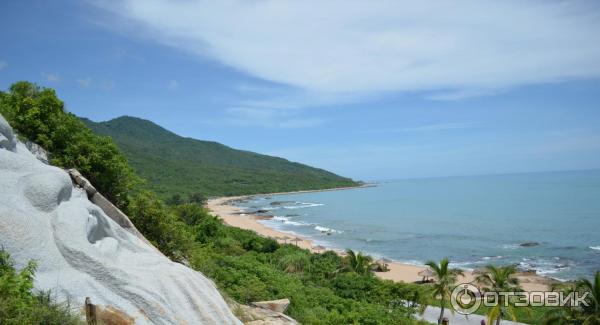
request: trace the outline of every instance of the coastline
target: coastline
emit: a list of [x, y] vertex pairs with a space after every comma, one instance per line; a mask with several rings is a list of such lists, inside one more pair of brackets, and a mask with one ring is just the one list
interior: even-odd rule
[[[293, 192], [262, 194], [248, 195], [228, 197], [212, 198], [207, 201], [207, 206], [209, 210], [223, 220], [227, 225], [244, 229], [251, 230], [262, 236], [268, 237], [276, 239], [280, 243], [292, 243], [303, 249], [307, 249], [315, 253], [321, 253], [325, 251], [333, 251], [340, 255], [344, 255], [344, 251], [328, 248], [318, 250], [314, 248], [316, 244], [310, 239], [294, 233], [293, 234], [270, 228], [257, 221], [266, 218], [261, 216], [243, 213], [243, 209], [233, 205], [232, 202], [245, 199], [250, 197], [313, 192], [330, 191], [352, 189], [374, 186], [375, 185], [361, 185], [363, 186], [320, 190], [313, 190]], [[393, 261], [388, 263], [389, 272], [375, 272], [376, 276], [382, 279], [408, 283], [422, 280], [418, 273], [428, 268], [423, 265], [415, 265]], [[526, 291], [546, 291], [550, 289], [551, 284], [558, 281], [549, 278], [534, 274], [521, 272], [516, 276], [520, 281], [521, 287]], [[465, 271], [463, 276], [458, 279], [458, 283], [465, 283], [474, 281], [475, 275], [470, 271]], [[292, 242], [291, 238], [297, 239]], [[291, 239], [281, 239], [287, 237]]]

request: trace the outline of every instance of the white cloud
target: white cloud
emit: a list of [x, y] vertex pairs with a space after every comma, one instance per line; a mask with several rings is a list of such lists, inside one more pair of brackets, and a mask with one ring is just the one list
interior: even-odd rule
[[6, 61], [0, 61], [0, 70], [1, 70], [7, 67], [8, 65]]
[[98, 6], [109, 10], [129, 25], [133, 22], [142, 33], [162, 43], [205, 57], [209, 57], [263, 79], [318, 93], [375, 93], [385, 91], [440, 91], [431, 98], [442, 99], [456, 99], [484, 94], [516, 86], [573, 79], [600, 77], [600, 45], [596, 34], [600, 27], [600, 7], [596, 2], [578, 1], [487, 1], [481, 0], [408, 2], [392, 0], [372, 1], [344, 0], [322, 1], [252, 1], [234, 0], [212, 1], [122, 0], [117, 2], [96, 2]]
[[50, 73], [44, 73], [42, 74], [46, 81], [55, 83], [60, 81], [60, 77], [56, 74]]
[[80, 86], [84, 88], [88, 88], [91, 86], [92, 80], [90, 77], [86, 77], [84, 78], [76, 79], [76, 81]]

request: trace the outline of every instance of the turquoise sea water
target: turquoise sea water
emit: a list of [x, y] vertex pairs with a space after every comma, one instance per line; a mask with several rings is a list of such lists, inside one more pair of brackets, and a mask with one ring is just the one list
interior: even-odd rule
[[[600, 171], [562, 172], [437, 178], [383, 182], [374, 187], [349, 190], [272, 196], [257, 196], [239, 204], [250, 212], [265, 208], [274, 219], [261, 221], [267, 226], [308, 237], [325, 246], [342, 249], [347, 248], [366, 252], [378, 257], [384, 256], [398, 261], [419, 264], [431, 259], [438, 260], [448, 256], [456, 267], [475, 268], [490, 264], [515, 264], [524, 269], [534, 269], [540, 274], [560, 279], [571, 279], [583, 276], [589, 277], [600, 268]], [[528, 247], [522, 247], [522, 243], [535, 243]]]

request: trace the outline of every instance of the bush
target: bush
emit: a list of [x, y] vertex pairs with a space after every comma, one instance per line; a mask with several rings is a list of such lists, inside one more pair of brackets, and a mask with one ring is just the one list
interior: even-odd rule
[[68, 304], [64, 304], [56, 303], [51, 297], [50, 292], [33, 293], [33, 281], [36, 268], [36, 264], [32, 261], [24, 268], [19, 272], [15, 270], [12, 259], [6, 251], [0, 249], [0, 324], [6, 325], [37, 324], [83, 324], [79, 317], [71, 312]]
[[178, 219], [177, 215], [168, 210], [158, 198], [152, 193], [148, 191], [140, 191], [132, 196], [127, 211], [130, 218], [140, 232], [162, 252], [168, 256], [176, 260], [182, 260], [187, 258], [187, 252], [190, 248], [193, 242], [193, 237], [189, 228], [184, 222]]

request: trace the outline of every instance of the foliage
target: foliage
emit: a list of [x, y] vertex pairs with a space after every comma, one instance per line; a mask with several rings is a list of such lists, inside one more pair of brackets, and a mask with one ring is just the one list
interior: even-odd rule
[[56, 303], [49, 292], [33, 293], [33, 281], [36, 268], [36, 264], [31, 261], [19, 272], [15, 270], [11, 256], [4, 250], [0, 248], [0, 324], [6, 325], [35, 324], [80, 324], [82, 323], [78, 317], [70, 311], [69, 305]]
[[353, 250], [350, 249], [346, 250], [346, 255], [343, 259], [343, 266], [339, 271], [346, 271], [355, 272], [356, 274], [369, 276], [373, 274], [372, 273], [373, 265], [371, 256], [365, 255], [360, 252], [356, 253]]
[[440, 299], [441, 306], [440, 315], [438, 319], [438, 323], [440, 325], [444, 316], [445, 304], [450, 300], [451, 291], [455, 288], [457, 277], [463, 274], [461, 270], [449, 268], [449, 262], [448, 258], [445, 258], [440, 261], [439, 265], [433, 261], [429, 261], [425, 264], [430, 267], [434, 275], [436, 281], [433, 285], [433, 296]]
[[[485, 292], [494, 292], [498, 293], [503, 292], [518, 292], [522, 291], [519, 285], [518, 278], [515, 277], [516, 269], [514, 266], [508, 266], [500, 267], [488, 265], [485, 272], [477, 276], [476, 281], [483, 286], [481, 289]], [[517, 313], [514, 305], [515, 301], [511, 300], [506, 301], [505, 296], [500, 294], [498, 297], [498, 303], [493, 307], [488, 310], [487, 317], [490, 324], [495, 320], [497, 325], [499, 325], [502, 318], [510, 317], [515, 322], [517, 318]]]
[[190, 229], [186, 227], [185, 222], [174, 213], [168, 210], [160, 200], [151, 192], [142, 190], [131, 197], [131, 201], [127, 209], [129, 217], [139, 231], [161, 251], [175, 260], [181, 260], [185, 258], [186, 253], [193, 242], [193, 236]]
[[76, 168], [95, 185], [98, 190], [119, 207], [124, 207], [127, 203], [127, 195], [139, 179], [134, 175], [125, 158], [108, 137], [96, 136], [74, 115], [65, 111], [63, 103], [56, 95], [53, 89], [41, 88], [31, 83], [22, 81], [12, 85], [7, 93], [3, 93], [0, 97], [0, 112], [20, 135], [40, 145], [49, 152], [52, 164], [67, 168]]
[[[219, 287], [228, 296], [242, 303], [248, 303], [253, 301], [289, 298], [291, 303], [287, 313], [301, 322], [308, 324], [409, 324], [418, 322], [413, 319], [417, 307], [408, 307], [402, 302], [419, 298], [418, 303], [424, 303], [419, 297], [426, 297], [426, 288], [422, 286], [384, 281], [370, 275], [353, 272], [335, 272], [347, 265], [344, 259], [332, 252], [316, 254], [290, 244], [282, 245], [249, 231], [225, 226], [217, 219], [216, 228], [212, 235], [204, 234], [202, 244], [194, 248], [190, 254], [190, 262], [193, 267], [213, 279]], [[199, 219], [203, 222], [212, 218], [207, 216]]]
[[148, 180], [148, 187], [163, 199], [175, 199], [174, 204], [186, 203], [183, 197], [190, 196], [189, 202], [200, 203], [204, 200], [203, 196], [224, 196], [293, 191], [353, 186], [359, 185], [350, 179], [341, 177], [327, 171], [288, 161], [283, 159], [230, 148], [218, 143], [181, 137], [149, 121], [132, 117], [124, 116], [109, 121], [97, 123], [86, 119], [82, 120], [97, 134], [112, 137], [138, 174]]
[[187, 201], [186, 199], [185, 201], [181, 195], [182, 194], [176, 193], [174, 194], [165, 201], [166, 204], [171, 206], [176, 205], [180, 205], [186, 203], [195, 203], [201, 205], [205, 205], [207, 201], [207, 197], [201, 194], [201, 193], [196, 192], [189, 194]]
[[554, 325], [573, 324], [592, 325], [596, 325], [600, 324], [600, 271], [596, 271], [592, 281], [583, 278], [557, 289], [566, 293], [577, 292], [581, 295], [588, 293], [588, 299], [585, 299], [589, 306], [566, 306], [549, 310], [544, 317], [543, 324]]

